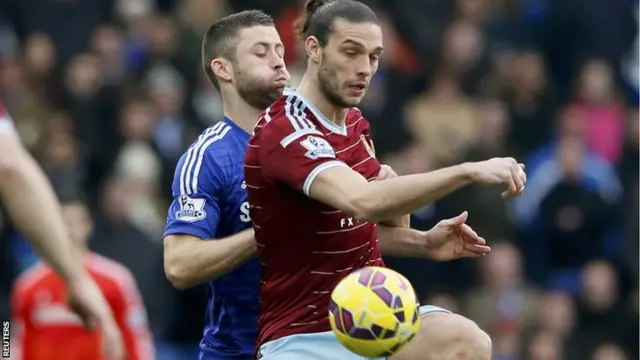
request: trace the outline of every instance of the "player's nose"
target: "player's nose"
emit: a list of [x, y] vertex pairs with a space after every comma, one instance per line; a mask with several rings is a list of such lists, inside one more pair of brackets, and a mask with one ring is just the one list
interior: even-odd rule
[[283, 69], [285, 67], [285, 63], [283, 58], [277, 55], [273, 61], [272, 65], [274, 69], [279, 70]]
[[358, 66], [356, 70], [359, 78], [368, 78], [372, 75], [372, 70], [369, 62], [367, 61], [363, 61], [358, 63]]

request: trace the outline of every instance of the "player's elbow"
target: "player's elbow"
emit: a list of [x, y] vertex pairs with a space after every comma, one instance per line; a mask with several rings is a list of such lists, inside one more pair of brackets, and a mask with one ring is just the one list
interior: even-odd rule
[[194, 285], [190, 280], [183, 270], [179, 264], [168, 262], [170, 261], [165, 260], [164, 267], [165, 274], [167, 279], [173, 286], [175, 288], [179, 290], [184, 290]]
[[351, 195], [348, 201], [348, 210], [345, 212], [361, 221], [379, 222], [385, 218], [379, 203], [375, 201], [374, 197], [369, 196], [364, 192], [359, 192]]
[[164, 240], [164, 271], [167, 279], [177, 290], [183, 290], [195, 285], [191, 279], [191, 278], [182, 256], [180, 256], [179, 251], [176, 246], [172, 244], [172, 240], [168, 237]]

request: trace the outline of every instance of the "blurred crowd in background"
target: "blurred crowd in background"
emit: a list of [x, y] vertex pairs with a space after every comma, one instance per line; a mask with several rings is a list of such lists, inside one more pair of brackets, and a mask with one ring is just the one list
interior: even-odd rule
[[[418, 259], [386, 259], [389, 265], [407, 275], [424, 301], [469, 316], [491, 335], [497, 360], [638, 360], [638, 167], [639, 163], [638, 54], [638, 0], [367, 0], [379, 15], [385, 38], [385, 53], [362, 108], [372, 125], [378, 158], [401, 174], [424, 172], [452, 164], [501, 156], [513, 156], [527, 165], [528, 183], [523, 197], [504, 203], [498, 189], [468, 187], [413, 214], [413, 227], [428, 229], [441, 219], [469, 210], [469, 223], [493, 245], [493, 253], [479, 260], [436, 263]], [[305, 59], [291, 26], [302, 7], [302, 1], [290, 0], [1, 0], [0, 5], [0, 93], [26, 145], [39, 160], [60, 196], [84, 195], [94, 213], [92, 249], [124, 264], [132, 271], [143, 294], [160, 359], [184, 359], [170, 354], [178, 348], [195, 353], [202, 330], [205, 300], [203, 287], [177, 292], [166, 281], [163, 270], [161, 237], [170, 196], [170, 184], [177, 159], [202, 129], [223, 119], [220, 99], [200, 68], [200, 39], [209, 25], [222, 16], [242, 9], [259, 8], [273, 15], [287, 50], [286, 59], [294, 87], [304, 71]], [[0, 318], [8, 318], [8, 301], [13, 278], [37, 260], [33, 252], [5, 221], [0, 221]]]

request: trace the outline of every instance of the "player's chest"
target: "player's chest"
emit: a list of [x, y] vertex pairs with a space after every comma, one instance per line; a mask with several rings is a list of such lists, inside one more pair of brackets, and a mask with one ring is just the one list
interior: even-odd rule
[[370, 139], [367, 135], [358, 133], [348, 136], [342, 136], [334, 134], [328, 136], [328, 139], [334, 149], [337, 160], [340, 160], [359, 173], [369, 181], [375, 179], [380, 171], [381, 166], [375, 155], [375, 151], [372, 143]]
[[247, 198], [246, 185], [241, 166], [234, 172], [236, 175], [228, 180], [223, 190], [218, 196], [220, 200], [220, 217], [221, 221], [218, 230], [218, 237], [228, 236], [245, 229], [251, 225], [250, 208]]

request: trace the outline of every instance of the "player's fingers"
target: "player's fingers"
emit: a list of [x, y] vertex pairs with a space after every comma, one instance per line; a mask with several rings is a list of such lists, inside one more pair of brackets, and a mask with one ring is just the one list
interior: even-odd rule
[[462, 239], [466, 242], [471, 243], [486, 244], [486, 240], [478, 235], [471, 227], [466, 224], [463, 224], [459, 229], [461, 236], [462, 234]]
[[525, 171], [525, 165], [523, 164], [519, 164], [520, 168], [520, 172], [519, 173], [521, 177], [524, 186], [525, 185], [527, 184], [527, 175]]
[[503, 198], [507, 198], [513, 196], [517, 194], [518, 188], [515, 182], [514, 174], [512, 173], [511, 169], [508, 169], [503, 175], [503, 180], [507, 188], [502, 194]]
[[490, 247], [485, 245], [473, 244], [465, 243], [464, 246], [464, 250], [468, 252], [482, 256], [487, 254], [491, 252], [491, 248]]
[[517, 193], [521, 193], [524, 188], [523, 179], [521, 173], [522, 171], [518, 165], [515, 165], [511, 170], [513, 181], [517, 191]]
[[453, 218], [447, 220], [448, 224], [448, 225], [459, 226], [463, 225], [466, 221], [468, 217], [468, 213], [467, 211], [463, 211], [461, 214]]

